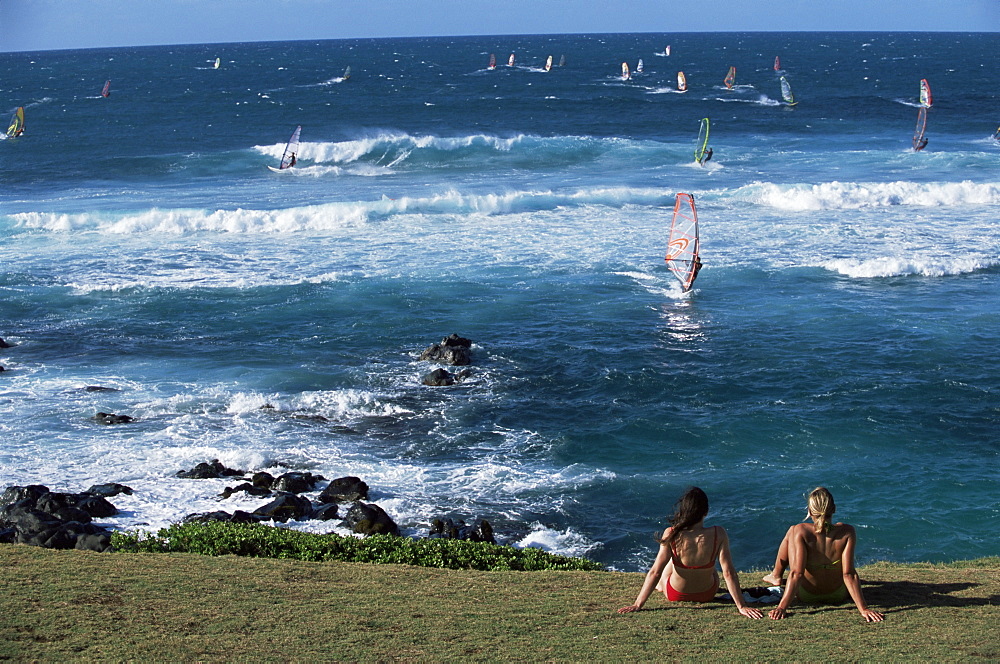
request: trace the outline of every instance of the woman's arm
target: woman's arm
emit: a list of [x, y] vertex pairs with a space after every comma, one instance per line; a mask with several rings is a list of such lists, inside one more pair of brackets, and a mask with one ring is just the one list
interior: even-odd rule
[[776, 620], [785, 618], [787, 614], [787, 608], [797, 595], [797, 587], [803, 575], [807, 553], [805, 547], [805, 542], [795, 525], [787, 532], [789, 564], [789, 574], [783, 594], [778, 606], [771, 610], [769, 614], [770, 618]]
[[856, 540], [856, 533], [853, 527], [847, 526], [848, 530], [847, 541], [841, 560], [844, 582], [849, 593], [857, 608], [866, 622], [879, 622], [884, 620], [884, 615], [868, 608], [864, 599], [859, 577], [854, 566], [854, 552]]
[[[647, 573], [642, 587], [635, 601], [632, 605], [626, 606], [619, 609], [618, 613], [622, 614], [640, 610], [654, 590], [666, 567], [670, 559], [670, 552], [669, 547], [661, 542], [657, 556], [651, 568]], [[668, 533], [664, 533], [665, 538]]]
[[729, 593], [741, 615], [754, 619], [760, 619], [763, 615], [759, 610], [745, 605], [739, 580], [732, 561], [727, 532], [721, 526], [719, 535], [721, 542], [719, 552], [719, 560]]

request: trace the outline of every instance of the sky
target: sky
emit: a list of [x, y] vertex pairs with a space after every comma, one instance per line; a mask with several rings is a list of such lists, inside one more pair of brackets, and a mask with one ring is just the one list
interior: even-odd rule
[[616, 4], [598, 0], [313, 0], [0, 0], [0, 52], [145, 45], [426, 36], [721, 31], [1000, 31], [1000, 0], [627, 0]]

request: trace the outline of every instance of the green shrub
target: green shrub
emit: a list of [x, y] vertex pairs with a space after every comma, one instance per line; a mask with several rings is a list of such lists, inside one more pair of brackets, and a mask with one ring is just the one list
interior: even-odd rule
[[220, 522], [174, 524], [154, 534], [139, 532], [119, 532], [112, 535], [112, 544], [117, 552], [182, 552], [213, 556], [226, 555], [293, 559], [307, 561], [334, 561], [401, 564], [452, 569], [471, 569], [487, 571], [514, 570], [532, 571], [545, 570], [600, 570], [603, 566], [587, 559], [556, 555], [534, 548], [519, 549], [486, 543], [447, 539], [412, 539], [388, 535], [375, 535], [362, 539], [334, 534], [316, 534], [258, 524], [237, 524]]

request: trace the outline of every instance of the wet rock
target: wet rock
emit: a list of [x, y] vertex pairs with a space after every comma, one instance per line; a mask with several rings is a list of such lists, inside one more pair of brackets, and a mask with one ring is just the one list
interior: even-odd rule
[[301, 493], [312, 490], [317, 483], [326, 479], [321, 476], [315, 476], [308, 472], [290, 472], [280, 475], [273, 483], [272, 490], [276, 491], [292, 493]]
[[90, 385], [91, 386], [86, 386], [82, 389], [87, 392], [120, 392], [117, 388], [106, 387], [102, 386]]
[[249, 495], [261, 497], [271, 495], [270, 489], [261, 487], [257, 487], [252, 484], [245, 482], [234, 487], [226, 487], [220, 495], [220, 498], [227, 499], [236, 493], [243, 492]]
[[31, 507], [43, 495], [49, 492], [48, 488], [42, 485], [29, 485], [25, 486], [8, 486], [0, 497], [0, 507], [12, 504], [27, 499], [31, 501]]
[[383, 534], [399, 535], [399, 529], [397, 525], [379, 505], [357, 502], [352, 505], [346, 516], [345, 523], [353, 532], [366, 535]]
[[365, 482], [358, 478], [353, 476], [348, 476], [332, 480], [319, 496], [320, 503], [353, 502], [368, 500], [369, 487]]
[[114, 425], [135, 422], [134, 418], [127, 415], [122, 415], [110, 413], [98, 412], [93, 419], [100, 424], [107, 425]]
[[218, 459], [214, 459], [210, 462], [203, 462], [196, 465], [193, 469], [186, 471], [178, 471], [176, 477], [191, 479], [209, 479], [225, 477], [242, 476], [245, 472], [228, 468], [221, 464]]
[[421, 380], [423, 385], [432, 386], [449, 386], [456, 383], [456, 377], [446, 370], [441, 368], [438, 368], [424, 375]]
[[464, 521], [448, 519], [433, 519], [428, 538], [441, 538], [466, 540], [476, 542], [485, 542], [496, 544], [492, 528], [488, 521], [482, 519], [478, 525], [467, 526]]
[[64, 522], [75, 521], [88, 524], [91, 520], [91, 516], [77, 506], [77, 496], [70, 494], [50, 492], [40, 497], [35, 504], [35, 509], [49, 514]]
[[313, 507], [310, 499], [289, 493], [280, 495], [272, 501], [254, 510], [253, 514], [257, 516], [278, 521], [303, 520], [312, 513]]
[[108, 501], [104, 497], [81, 494], [75, 507], [84, 511], [92, 518], [107, 518], [116, 515], [118, 511], [113, 504]]
[[115, 483], [104, 483], [106, 484], [93, 485], [83, 493], [106, 498], [110, 498], [120, 494], [133, 495], [133, 490], [126, 485]]
[[86, 493], [75, 494], [49, 491], [47, 487], [39, 485], [7, 487], [0, 499], [0, 541], [13, 542], [58, 549], [83, 549], [97, 551], [106, 551], [110, 549], [110, 531], [104, 527], [91, 523], [91, 519], [116, 514], [117, 510], [104, 498]]
[[274, 484], [275, 478], [269, 473], [263, 471], [252, 474], [251, 481], [254, 487], [262, 488], [270, 490]]
[[0, 338], [0, 349], [4, 349], [13, 347], [12, 345], [7, 342], [2, 338]]
[[335, 503], [321, 504], [313, 510], [310, 518], [318, 520], [331, 520], [338, 517], [338, 505]]
[[183, 523], [197, 522], [202, 523], [217, 521], [233, 523], [251, 523], [259, 521], [255, 516], [245, 511], [237, 510], [231, 514], [225, 511], [220, 510], [212, 512], [189, 514], [182, 519]]
[[423, 361], [428, 361], [457, 366], [471, 365], [471, 340], [451, 334], [440, 342], [429, 347], [422, 352], [419, 359]]

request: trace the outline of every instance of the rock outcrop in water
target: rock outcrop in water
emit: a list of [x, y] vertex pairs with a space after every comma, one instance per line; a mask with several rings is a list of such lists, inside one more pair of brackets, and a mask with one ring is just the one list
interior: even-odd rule
[[130, 416], [111, 413], [98, 412], [93, 419], [100, 424], [107, 425], [113, 425], [129, 423], [136, 421]]
[[496, 544], [492, 528], [489, 522], [482, 519], [478, 525], [467, 526], [462, 520], [455, 521], [449, 518], [441, 519], [436, 518], [432, 522], [428, 537], [432, 539], [437, 538], [457, 539], [478, 542], [485, 542]]
[[453, 333], [438, 343], [434, 344], [423, 351], [418, 358], [423, 361], [429, 361], [456, 366], [463, 366], [471, 364], [471, 348], [472, 342], [468, 339], [459, 336]]
[[9, 486], [0, 497], [0, 543], [18, 543], [56, 549], [77, 549], [97, 551], [111, 550], [110, 538], [112, 531], [91, 522], [95, 518], [105, 518], [117, 514], [117, 509], [100, 493], [85, 492], [77, 494], [53, 492], [43, 485]]
[[225, 467], [218, 459], [214, 459], [210, 462], [204, 462], [198, 463], [195, 467], [190, 470], [181, 470], [176, 473], [177, 477], [189, 479], [207, 479], [227, 477], [242, 476], [246, 474], [245, 471], [236, 470]]
[[[343, 519], [344, 525], [356, 533], [365, 535], [384, 534], [400, 536], [400, 528], [382, 507], [368, 502], [369, 486], [358, 477], [348, 476], [334, 479], [320, 492], [317, 503], [299, 494], [315, 490], [324, 477], [306, 472], [288, 472], [276, 478], [265, 472], [257, 472], [240, 485], [224, 490], [223, 499], [240, 492], [261, 496], [269, 496], [273, 499], [252, 512], [237, 510], [231, 513], [223, 510], [186, 515], [182, 522], [222, 521], [236, 523]], [[113, 517], [118, 511], [107, 499], [121, 494], [132, 495], [133, 489], [118, 482], [92, 485], [87, 491], [76, 494], [53, 492], [43, 485], [9, 486], [0, 497], [0, 543], [19, 543], [57, 549], [111, 550], [111, 529], [95, 524], [92, 519]], [[496, 543], [491, 525], [485, 519], [468, 527], [464, 521], [446, 518], [433, 520], [428, 537]], [[199, 464], [190, 470], [177, 472], [178, 477], [200, 479], [245, 476], [243, 472], [228, 468], [216, 460]], [[341, 518], [340, 505], [349, 505]]]

